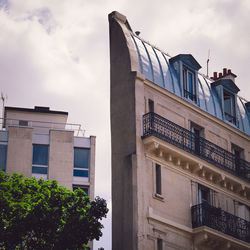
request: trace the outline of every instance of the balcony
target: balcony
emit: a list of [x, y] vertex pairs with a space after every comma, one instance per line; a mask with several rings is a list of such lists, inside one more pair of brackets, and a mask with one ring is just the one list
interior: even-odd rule
[[156, 137], [169, 143], [214, 165], [221, 169], [241, 178], [250, 183], [250, 163], [242, 159], [237, 158], [234, 154], [216, 145], [202, 137], [196, 135], [190, 131], [178, 125], [155, 113], [151, 112], [143, 115], [143, 139], [152, 136]]
[[192, 228], [198, 228], [204, 226], [206, 226], [217, 231], [245, 242], [250, 243], [250, 222], [247, 221], [241, 218], [231, 214], [219, 208], [214, 207], [205, 202], [191, 207], [192, 221]]

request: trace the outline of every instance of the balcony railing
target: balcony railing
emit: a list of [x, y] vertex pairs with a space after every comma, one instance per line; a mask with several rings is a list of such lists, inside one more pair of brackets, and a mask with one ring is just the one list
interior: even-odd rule
[[226, 112], [223, 114], [225, 115], [225, 119], [230, 122], [238, 126], [238, 121], [235, 116], [232, 115]]
[[247, 221], [241, 218], [231, 214], [219, 208], [214, 207], [205, 202], [204, 203], [196, 205], [191, 208], [192, 220], [192, 227], [197, 228], [202, 226], [206, 226], [213, 229], [236, 238], [243, 241], [250, 243], [250, 222]]
[[197, 102], [197, 98], [196, 94], [190, 92], [184, 89], [184, 97], [188, 98], [195, 102]]
[[82, 129], [81, 124], [66, 123], [50, 122], [43, 121], [25, 120], [16, 119], [4, 118], [0, 118], [0, 125], [2, 130], [8, 130], [9, 125], [10, 126], [23, 127], [29, 127], [34, 128], [36, 132], [43, 134], [48, 134], [50, 129], [70, 130], [74, 132], [74, 136], [84, 136], [85, 130]]
[[216, 166], [248, 181], [250, 181], [250, 163], [242, 159], [240, 159], [230, 152], [224, 149], [209, 141], [202, 137], [196, 135], [192, 132], [180, 126], [157, 114], [151, 112], [143, 115], [143, 134], [142, 139], [150, 136], [154, 136], [163, 140], [199, 157]]

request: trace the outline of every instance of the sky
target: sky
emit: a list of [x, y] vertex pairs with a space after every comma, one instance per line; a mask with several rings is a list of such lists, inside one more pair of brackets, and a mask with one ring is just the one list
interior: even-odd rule
[[106, 250], [111, 249], [111, 153], [110, 130], [110, 91], [109, 38], [108, 14], [115, 10], [126, 16], [133, 30], [141, 32], [140, 36], [151, 43], [172, 56], [182, 53], [192, 54], [203, 68], [199, 71], [206, 74], [206, 62], [209, 54], [209, 76], [215, 71], [221, 72], [223, 68], [230, 68], [237, 75], [236, 83], [240, 90], [239, 95], [250, 101], [250, 76], [249, 72], [250, 64], [250, 0], [154, 0], [137, 1], [133, 0], [88, 0], [0, 0], [0, 91], [8, 96], [6, 106], [12, 106], [30, 108], [37, 106], [49, 106], [52, 110], [69, 111], [68, 123], [81, 124], [86, 131], [85, 136], [95, 135], [97, 139], [96, 152], [96, 194], [106, 199], [110, 210], [108, 218], [103, 221], [105, 226], [102, 239], [94, 244], [94, 250], [102, 246]]

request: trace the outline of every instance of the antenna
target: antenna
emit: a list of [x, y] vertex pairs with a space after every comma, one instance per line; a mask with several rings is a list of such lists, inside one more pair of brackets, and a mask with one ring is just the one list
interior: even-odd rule
[[208, 51], [207, 67], [207, 77], [209, 77], [209, 67], [210, 53], [210, 48]]

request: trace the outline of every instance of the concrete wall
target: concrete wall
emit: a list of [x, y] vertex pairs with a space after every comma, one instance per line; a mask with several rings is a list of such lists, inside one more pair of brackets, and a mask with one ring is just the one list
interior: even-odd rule
[[[28, 125], [31, 127], [33, 127], [36, 132], [44, 133], [48, 133], [50, 128], [59, 129], [64, 129], [67, 122], [67, 115], [63, 114], [58, 114], [40, 113], [36, 112], [32, 113], [32, 112], [17, 111], [7, 110], [6, 113], [6, 124], [8, 127], [8, 124], [13, 125], [18, 125], [20, 120], [30, 121]], [[55, 124], [57, 123], [62, 123], [60, 124]], [[34, 121], [39, 121], [37, 122]]]
[[93, 200], [95, 196], [94, 193], [95, 195], [95, 154], [96, 138], [95, 136], [91, 136], [90, 139], [90, 158], [89, 175], [89, 181], [90, 185], [89, 192], [90, 198]]
[[12, 174], [10, 173], [17, 172], [22, 173], [27, 177], [31, 177], [32, 169], [32, 157], [33, 153], [32, 144], [32, 135], [33, 129], [31, 128], [27, 128], [9, 127], [8, 136], [8, 142], [7, 161], [6, 172]]
[[[112, 216], [112, 249], [117, 250], [137, 249], [137, 226], [133, 224], [137, 222], [137, 212], [133, 203], [137, 201], [136, 182], [133, 186], [134, 171], [136, 168], [135, 161], [133, 161], [133, 155], [136, 151], [135, 99], [135, 88], [134, 84], [135, 78], [135, 74], [131, 73], [130, 60], [130, 56], [127, 47], [127, 41], [119, 23], [113, 17], [111, 13], [109, 17], [110, 27], [110, 52], [111, 74], [111, 129], [112, 133], [111, 137], [112, 157]], [[120, 23], [124, 21], [123, 16], [120, 16]]]
[[73, 131], [50, 130], [50, 134], [49, 157], [49, 162], [48, 179], [53, 179], [58, 180], [59, 185], [62, 185], [69, 189], [72, 189], [73, 168], [74, 160], [74, 142]]

